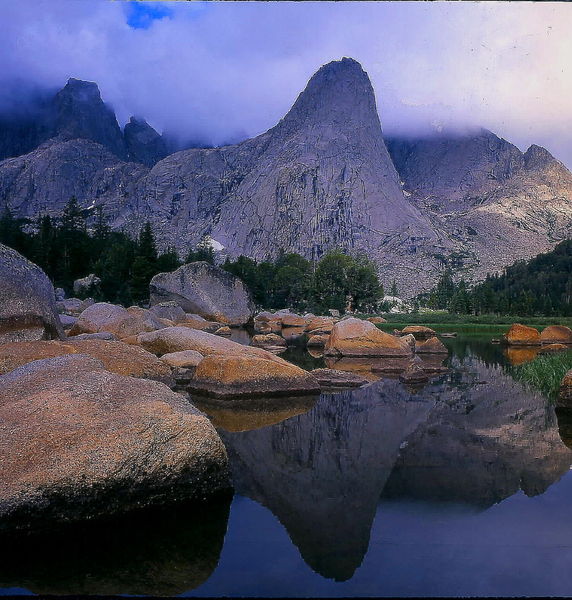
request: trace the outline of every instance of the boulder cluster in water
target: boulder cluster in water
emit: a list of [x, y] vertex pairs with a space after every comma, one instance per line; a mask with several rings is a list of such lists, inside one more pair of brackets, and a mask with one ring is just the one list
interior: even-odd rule
[[[0, 421], [0, 452], [4, 464], [0, 489], [0, 529], [29, 528], [40, 522], [77, 520], [185, 499], [202, 499], [230, 488], [227, 453], [210, 420], [189, 401], [188, 392], [199, 402], [201, 396], [235, 407], [246, 398], [313, 397], [322, 391], [367, 385], [375, 373], [400, 373], [404, 382], [415, 384], [443, 371], [442, 360], [447, 351], [431, 329], [416, 327], [396, 335], [385, 333], [375, 325], [384, 321], [379, 317], [364, 320], [353, 317], [298, 315], [287, 310], [257, 313], [239, 279], [205, 263], [187, 264], [174, 273], [157, 276], [151, 284], [151, 307], [124, 307], [89, 299], [67, 298], [58, 290], [57, 299], [52, 285], [40, 269], [10, 249], [0, 246]], [[328, 368], [307, 371], [278, 356], [291, 345], [307, 344], [308, 351], [324, 357]], [[256, 330], [249, 346], [228, 339], [232, 328], [248, 323]]]

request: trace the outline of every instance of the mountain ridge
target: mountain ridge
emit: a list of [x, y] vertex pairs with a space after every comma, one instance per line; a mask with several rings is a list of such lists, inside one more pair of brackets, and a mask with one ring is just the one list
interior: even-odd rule
[[[477, 281], [520, 258], [527, 258], [546, 250], [571, 233], [572, 205], [572, 174], [545, 149], [534, 144], [524, 153], [509, 142], [484, 129], [453, 136], [445, 134], [417, 139], [390, 137], [384, 140], [373, 88], [368, 76], [356, 60], [345, 58], [325, 64], [314, 74], [284, 117], [272, 128], [258, 136], [233, 145], [207, 149], [191, 149], [170, 153], [165, 140], [140, 117], [131, 119], [121, 132], [113, 111], [103, 102], [96, 83], [71, 79], [57, 95], [46, 126], [37, 125], [40, 142], [29, 152], [0, 161], [0, 209], [9, 208], [15, 215], [33, 218], [45, 212], [57, 214], [73, 194], [86, 209], [101, 205], [115, 226], [136, 233], [144, 221], [151, 220], [161, 245], [174, 245], [184, 252], [208, 235], [220, 243], [233, 258], [242, 253], [258, 260], [275, 257], [280, 250], [295, 251], [315, 260], [332, 247], [366, 254], [376, 262], [383, 281], [396, 280], [404, 297], [431, 288], [444, 266], [454, 266], [466, 279]], [[0, 152], [11, 136], [0, 124]]]

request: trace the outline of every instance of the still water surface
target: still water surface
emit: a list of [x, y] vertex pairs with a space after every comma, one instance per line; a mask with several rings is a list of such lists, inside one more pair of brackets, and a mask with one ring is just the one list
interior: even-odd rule
[[[451, 369], [420, 389], [408, 388], [395, 379], [376, 380], [362, 360], [350, 366], [373, 380], [370, 385], [356, 390], [322, 394], [319, 398], [253, 402], [240, 408], [198, 403], [214, 422], [230, 454], [235, 494], [200, 505], [190, 505], [20, 540], [12, 545], [0, 567], [0, 583], [5, 593], [142, 594], [200, 596], [494, 596], [572, 596], [572, 453], [558, 431], [567, 431], [562, 413], [557, 416], [548, 399], [512, 379], [503, 348], [490, 344], [490, 338], [461, 336], [445, 341], [451, 352], [445, 364]], [[282, 356], [308, 368], [323, 366], [322, 360], [295, 349]]]

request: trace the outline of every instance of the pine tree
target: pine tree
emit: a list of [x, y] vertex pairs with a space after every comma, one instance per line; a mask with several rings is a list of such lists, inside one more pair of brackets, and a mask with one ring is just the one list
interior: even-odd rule
[[55, 249], [58, 259], [56, 267], [56, 279], [69, 291], [75, 278], [86, 276], [91, 260], [89, 253], [89, 237], [86, 230], [86, 221], [82, 210], [76, 198], [72, 197], [64, 209], [61, 219], [61, 223], [54, 240]]
[[28, 236], [22, 232], [23, 220], [15, 218], [9, 208], [6, 208], [0, 219], [0, 242], [20, 252], [21, 252], [25, 249]]
[[154, 236], [150, 222], [147, 222], [141, 230], [135, 257], [132, 266], [129, 287], [130, 294], [133, 301], [139, 303], [149, 298], [149, 284], [151, 279], [157, 272], [157, 250]]
[[194, 262], [203, 261], [215, 265], [215, 255], [214, 250], [212, 246], [207, 237], [204, 237], [195, 248], [190, 250], [185, 260], [186, 264]]

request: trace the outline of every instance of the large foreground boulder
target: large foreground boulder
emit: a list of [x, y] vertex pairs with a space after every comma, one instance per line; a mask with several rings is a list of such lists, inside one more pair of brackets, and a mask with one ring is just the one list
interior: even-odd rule
[[206, 319], [220, 322], [231, 325], [243, 325], [252, 317], [254, 310], [254, 305], [246, 288], [240, 279], [218, 267], [202, 261], [184, 265], [170, 273], [162, 273], [154, 276], [150, 283], [150, 304], [154, 305], [168, 301], [175, 301], [186, 312], [199, 314]]
[[537, 329], [517, 323], [516, 323], [511, 326], [509, 330], [505, 335], [505, 340], [509, 345], [520, 346], [530, 346], [539, 345], [541, 342], [541, 336]]
[[63, 330], [58, 317], [55, 302], [55, 295], [53, 286], [44, 272], [36, 265], [30, 262], [17, 252], [5, 246], [0, 243], [0, 342], [27, 340], [54, 339], [63, 337]]
[[74, 355], [32, 362], [0, 378], [0, 455], [2, 459], [2, 477], [0, 481], [0, 527], [30, 528], [37, 519], [68, 521], [121, 512], [135, 508], [193, 498], [203, 498], [228, 486], [227, 457], [223, 444], [209, 421], [180, 395], [173, 392], [161, 383], [116, 375], [105, 370], [101, 362], [85, 355]]
[[365, 357], [369, 356], [382, 357], [406, 357], [411, 356], [412, 350], [408, 343], [403, 341], [399, 338], [383, 332], [372, 323], [354, 318], [349, 318], [338, 322], [334, 326], [331, 334], [325, 346], [324, 354], [328, 356], [342, 356]]

